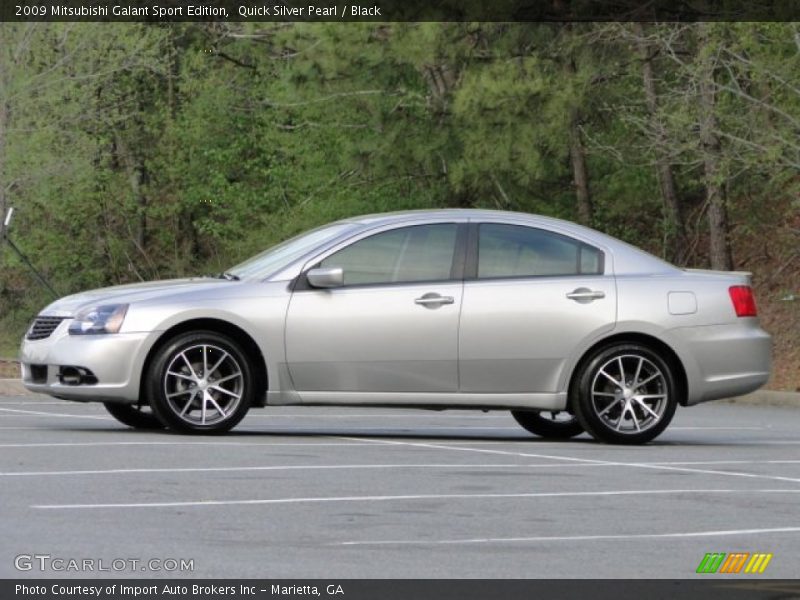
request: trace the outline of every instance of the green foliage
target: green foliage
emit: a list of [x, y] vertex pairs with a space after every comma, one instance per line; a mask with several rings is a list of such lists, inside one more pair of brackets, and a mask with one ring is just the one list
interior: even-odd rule
[[[585, 150], [595, 227], [664, 255], [669, 226], [653, 163], [666, 150], [695, 244], [693, 262], [703, 265], [704, 149], [698, 138], [698, 88], [706, 61], [714, 60], [718, 82], [716, 112], [722, 144], [721, 171], [736, 233], [757, 231], [760, 205], [774, 219], [797, 214], [800, 117], [800, 52], [791, 23], [717, 23], [708, 25], [706, 41], [700, 44], [697, 25], [667, 24], [646, 29], [659, 89], [658, 119], [667, 134], [658, 147], [645, 100], [635, 35], [629, 25], [452, 23], [336, 24], [40, 24], [0, 24], [0, 201], [18, 209], [12, 236], [61, 293], [143, 279], [215, 272], [307, 228], [354, 214], [442, 206], [478, 206], [534, 212], [577, 219], [569, 127], [575, 124]], [[47, 299], [18, 260], [5, 249], [0, 257], [0, 339], [14, 337]]]

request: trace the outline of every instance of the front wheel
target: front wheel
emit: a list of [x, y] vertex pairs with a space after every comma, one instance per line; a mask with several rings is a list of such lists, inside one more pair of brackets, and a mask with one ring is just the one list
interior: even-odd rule
[[580, 423], [593, 437], [604, 442], [620, 444], [641, 444], [651, 441], [663, 432], [673, 418], [678, 403], [675, 379], [671, 365], [658, 354], [646, 346], [630, 343], [623, 343], [609, 346], [598, 351], [581, 368], [571, 389], [573, 409]]
[[151, 430], [164, 429], [163, 423], [157, 418], [148, 405], [132, 405], [109, 402], [105, 402], [104, 405], [107, 411], [117, 420], [123, 424], [136, 429], [149, 429]]
[[582, 433], [584, 429], [575, 417], [566, 411], [511, 411], [512, 416], [526, 430], [541, 437], [551, 439], [569, 439]]
[[227, 336], [211, 331], [197, 331], [178, 335], [163, 346], [155, 356], [148, 374], [148, 391], [151, 405], [158, 418], [172, 430], [185, 433], [220, 433], [230, 430], [243, 419], [250, 407], [255, 393], [255, 380], [249, 360], [238, 344]]

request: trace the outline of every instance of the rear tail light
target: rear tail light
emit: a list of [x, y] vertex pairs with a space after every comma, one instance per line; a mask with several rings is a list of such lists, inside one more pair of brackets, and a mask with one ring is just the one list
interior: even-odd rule
[[729, 294], [737, 317], [753, 317], [757, 316], [757, 310], [751, 286], [740, 285], [729, 287]]

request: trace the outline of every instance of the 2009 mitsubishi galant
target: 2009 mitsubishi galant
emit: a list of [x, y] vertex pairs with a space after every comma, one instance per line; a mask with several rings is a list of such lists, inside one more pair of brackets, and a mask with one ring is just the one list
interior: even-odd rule
[[223, 432], [235, 426], [251, 407], [270, 405], [358, 405], [509, 410], [526, 430], [545, 437], [570, 437], [586, 431], [601, 441], [639, 444], [653, 439], [667, 427], [677, 407], [748, 393], [766, 383], [770, 368], [770, 337], [759, 326], [748, 273], [682, 270], [611, 237], [570, 222], [526, 214], [475, 210], [436, 210], [372, 215], [348, 219], [315, 229], [272, 248], [214, 278], [194, 278], [112, 287], [68, 296], [48, 306], [35, 319], [21, 345], [23, 379], [27, 389], [65, 399], [102, 402], [116, 419], [135, 428], [165, 427], [187, 433]]

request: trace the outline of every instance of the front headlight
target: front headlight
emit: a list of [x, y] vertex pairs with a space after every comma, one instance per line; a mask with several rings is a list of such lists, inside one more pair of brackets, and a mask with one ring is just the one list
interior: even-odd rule
[[115, 304], [111, 305], [93, 306], [78, 312], [70, 324], [68, 330], [70, 335], [104, 334], [107, 333], [118, 333], [123, 323], [128, 308], [128, 304]]

